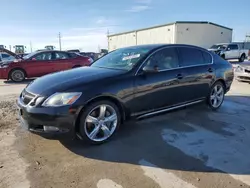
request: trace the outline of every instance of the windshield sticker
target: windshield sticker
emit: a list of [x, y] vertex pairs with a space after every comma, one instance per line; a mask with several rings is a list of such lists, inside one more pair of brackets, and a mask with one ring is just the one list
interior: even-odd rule
[[123, 57], [122, 61], [123, 59], [123, 61], [132, 59], [137, 58], [141, 57], [140, 56], [140, 54], [136, 54], [134, 55]]

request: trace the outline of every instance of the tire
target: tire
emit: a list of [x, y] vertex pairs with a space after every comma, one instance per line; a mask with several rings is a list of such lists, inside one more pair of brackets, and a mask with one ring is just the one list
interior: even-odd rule
[[246, 58], [245, 54], [242, 54], [240, 58], [239, 57], [239, 62], [244, 62], [245, 58]]
[[[222, 104], [224, 100], [225, 94], [225, 88], [222, 82], [218, 81], [214, 83], [210, 90], [209, 94], [207, 98], [207, 103], [210, 109], [215, 110], [219, 109]], [[217, 94], [215, 93], [216, 91], [217, 93]], [[216, 100], [217, 102], [217, 103], [215, 102]]]
[[15, 69], [11, 71], [10, 75], [10, 79], [14, 82], [21, 82], [25, 80], [25, 72], [23, 70], [19, 69]]
[[225, 54], [221, 55], [221, 58], [225, 59], [225, 55], [223, 55]]
[[[101, 100], [103, 101], [98, 101], [91, 104], [86, 107], [81, 115], [79, 125], [79, 129], [80, 139], [87, 142], [91, 144], [101, 144], [109, 140], [117, 131], [118, 130], [121, 123], [121, 115], [119, 110], [117, 106], [112, 102], [105, 100]], [[101, 111], [103, 112], [105, 113], [101, 113]], [[109, 117], [109, 122], [108, 120]]]

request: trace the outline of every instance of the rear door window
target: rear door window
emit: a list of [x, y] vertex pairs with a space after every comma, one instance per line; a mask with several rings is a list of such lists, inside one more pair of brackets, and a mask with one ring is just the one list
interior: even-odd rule
[[228, 49], [233, 50], [237, 50], [238, 49], [238, 45], [234, 44], [230, 44], [232, 45], [228, 45]]
[[56, 60], [63, 59], [69, 59], [69, 55], [67, 53], [59, 52], [55, 52], [55, 58]]
[[208, 57], [209, 54], [204, 54], [206, 53], [200, 50], [195, 48], [183, 47], [178, 47], [178, 51], [180, 56], [181, 61], [180, 64], [181, 67], [194, 66], [206, 64], [211, 63], [211, 57]]

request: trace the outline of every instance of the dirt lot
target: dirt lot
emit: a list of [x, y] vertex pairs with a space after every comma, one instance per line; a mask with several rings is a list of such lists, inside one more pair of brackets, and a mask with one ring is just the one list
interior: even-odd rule
[[202, 104], [141, 121], [126, 123], [115, 137], [110, 142], [100, 146], [91, 146], [75, 141], [66, 140], [62, 141], [48, 140], [26, 132], [19, 127], [14, 102], [18, 94], [25, 85], [0, 84], [0, 152], [0, 188], [24, 188], [28, 187], [37, 188], [58, 188], [79, 187], [86, 188], [90, 187], [107, 188], [171, 188], [175, 187], [180, 188], [185, 187], [189, 188], [228, 187], [250, 187], [250, 163], [249, 159], [250, 131], [249, 115], [250, 111], [250, 84], [234, 82], [231, 90], [227, 95], [222, 108], [217, 112], [212, 112]]

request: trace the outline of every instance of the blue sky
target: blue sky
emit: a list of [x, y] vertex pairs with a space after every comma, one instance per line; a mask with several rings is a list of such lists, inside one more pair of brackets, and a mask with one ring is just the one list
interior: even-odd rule
[[250, 33], [250, 19], [249, 0], [225, 0], [223, 1], [217, 0], [126, 0], [10, 0], [1, 2], [1, 17], [0, 43], [7, 46], [17, 44], [25, 44], [27, 47], [27, 51], [30, 51], [29, 46], [31, 40], [32, 42], [33, 50], [42, 48], [46, 45], [55, 45], [58, 49], [58, 32], [60, 31], [62, 35], [62, 45], [63, 49], [78, 48], [85, 51], [97, 51], [98, 47], [103, 48], [107, 47], [107, 29], [111, 34], [115, 33], [177, 21], [208, 21], [229, 27], [234, 29], [233, 40], [238, 41], [244, 40], [246, 33]]

